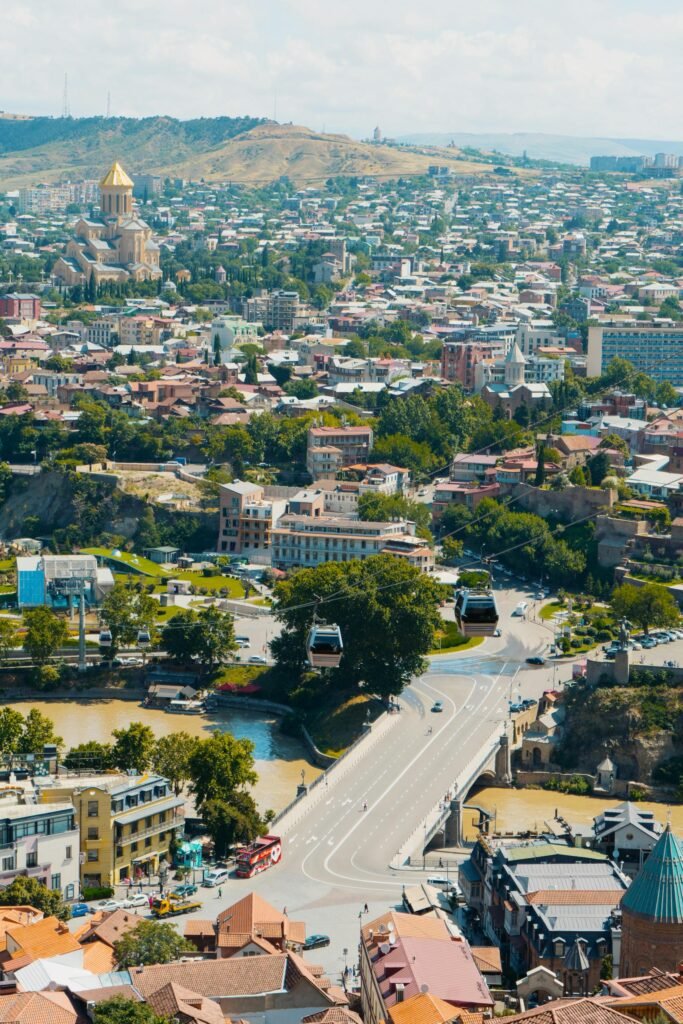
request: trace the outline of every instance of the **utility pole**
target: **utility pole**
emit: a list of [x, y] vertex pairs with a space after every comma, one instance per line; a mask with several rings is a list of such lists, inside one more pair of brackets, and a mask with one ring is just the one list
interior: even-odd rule
[[62, 117], [66, 118], [70, 116], [70, 110], [68, 96], [68, 74], [69, 73], [65, 72], [64, 77], [63, 95], [62, 112]]
[[85, 580], [80, 579], [79, 602], [79, 672], [85, 672], [87, 668], [86, 653], [85, 613]]

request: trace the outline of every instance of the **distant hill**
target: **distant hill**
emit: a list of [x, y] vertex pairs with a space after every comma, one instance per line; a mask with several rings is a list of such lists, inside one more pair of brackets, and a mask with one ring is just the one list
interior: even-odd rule
[[267, 183], [286, 175], [297, 183], [322, 181], [333, 176], [368, 175], [385, 178], [425, 173], [430, 163], [448, 164], [454, 174], [491, 173], [491, 166], [459, 158], [458, 152], [422, 144], [418, 147], [400, 147], [362, 143], [345, 136], [318, 133], [302, 126], [283, 125], [257, 118], [211, 118], [183, 121], [167, 117], [99, 119], [37, 118], [25, 121], [0, 120], [0, 188], [9, 189], [38, 182], [99, 177], [116, 158], [132, 173], [158, 173], [165, 176], [212, 180], [229, 180], [250, 184]]
[[448, 146], [452, 142], [459, 148], [471, 148], [486, 152], [496, 151], [511, 156], [522, 156], [525, 152], [529, 158], [587, 166], [592, 155], [634, 156], [643, 155], [653, 156], [658, 151], [683, 155], [683, 141], [673, 141], [553, 135], [538, 133], [454, 133], [414, 133], [399, 137], [398, 142], [414, 145]]

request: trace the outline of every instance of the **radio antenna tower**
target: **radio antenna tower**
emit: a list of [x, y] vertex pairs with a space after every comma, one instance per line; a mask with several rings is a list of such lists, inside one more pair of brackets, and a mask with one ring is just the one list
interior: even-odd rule
[[106, 117], [108, 120], [111, 116], [111, 95], [109, 90], [107, 94]]
[[68, 75], [65, 71], [64, 78], [63, 96], [62, 113], [62, 117], [66, 118], [70, 116], [70, 110], [68, 96]]

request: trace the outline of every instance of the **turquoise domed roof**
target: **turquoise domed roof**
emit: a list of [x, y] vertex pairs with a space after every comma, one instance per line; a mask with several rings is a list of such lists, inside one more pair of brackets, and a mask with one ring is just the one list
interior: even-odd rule
[[667, 923], [683, 923], [683, 846], [672, 832], [668, 824], [640, 871], [623, 896], [621, 903], [622, 909], [658, 922]]

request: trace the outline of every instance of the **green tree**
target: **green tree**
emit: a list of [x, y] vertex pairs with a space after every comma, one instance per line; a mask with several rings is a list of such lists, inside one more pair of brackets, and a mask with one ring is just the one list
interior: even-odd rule
[[546, 447], [543, 441], [539, 443], [537, 454], [537, 465], [534, 482], [536, 487], [541, 487], [545, 481], [545, 467]]
[[191, 759], [198, 747], [200, 740], [183, 731], [179, 731], [160, 738], [157, 742], [152, 755], [152, 765], [155, 771], [167, 779], [173, 785], [176, 795], [180, 794], [185, 784], [190, 778], [190, 767]]
[[361, 520], [368, 521], [388, 522], [403, 519], [415, 522], [420, 531], [420, 535], [431, 538], [430, 526], [431, 518], [429, 510], [426, 504], [411, 501], [398, 494], [391, 495], [374, 492], [369, 492], [360, 496], [358, 503], [358, 513]]
[[24, 624], [26, 628], [26, 632], [23, 642], [23, 648], [35, 664], [41, 666], [47, 663], [51, 658], [68, 640], [68, 627], [65, 619], [58, 616], [48, 608], [41, 607], [28, 610], [24, 613]]
[[71, 770], [80, 770], [109, 771], [115, 767], [112, 745], [91, 740], [71, 748], [64, 759], [65, 766]]
[[245, 384], [250, 385], [256, 385], [258, 382], [258, 372], [259, 366], [256, 354], [252, 352], [248, 357], [245, 366], [244, 375], [245, 373]]
[[215, 732], [211, 737], [200, 742], [190, 758], [189, 764], [192, 792], [199, 809], [207, 800], [218, 799], [230, 799], [231, 795], [245, 786], [255, 784], [257, 777], [254, 767], [254, 745], [250, 740], [236, 738], [230, 733]]
[[41, 753], [45, 745], [54, 744], [60, 749], [64, 742], [55, 732], [52, 720], [35, 708], [29, 711], [24, 721], [22, 734], [18, 746], [18, 752], [22, 754]]
[[114, 763], [117, 767], [125, 771], [132, 770], [139, 772], [145, 771], [149, 768], [153, 758], [156, 744], [154, 733], [150, 727], [138, 722], [133, 722], [126, 728], [113, 730], [112, 734], [115, 740], [112, 752]]
[[7, 906], [30, 906], [43, 912], [45, 916], [53, 916], [62, 921], [68, 920], [71, 915], [71, 909], [63, 900], [60, 890], [50, 890], [36, 879], [19, 875], [6, 887], [0, 890], [0, 905]]
[[680, 617], [678, 606], [673, 596], [666, 588], [656, 584], [647, 584], [641, 587], [623, 584], [612, 591], [611, 606], [616, 616], [634, 622], [648, 634], [650, 627], [665, 627], [677, 623]]
[[230, 847], [237, 843], [247, 843], [252, 841], [264, 832], [274, 813], [270, 811], [262, 817], [251, 794], [241, 789], [232, 793], [228, 799], [215, 798], [205, 801], [202, 806], [201, 817], [214, 844], [217, 857], [226, 857]]
[[0, 709], [0, 757], [7, 759], [11, 762], [14, 756], [18, 751], [24, 728], [24, 717], [20, 712], [10, 707], [6, 706]]
[[233, 617], [228, 613], [222, 612], [213, 606], [196, 612], [192, 609], [181, 611], [169, 621], [162, 631], [162, 640], [165, 650], [178, 661], [185, 661], [194, 658], [210, 670], [217, 664], [227, 659], [230, 653], [235, 647]]
[[179, 959], [186, 952], [196, 952], [196, 948], [178, 933], [173, 924], [166, 922], [148, 921], [144, 920], [114, 943], [114, 952], [119, 969], [126, 969], [140, 965], [166, 964]]
[[600, 486], [601, 482], [610, 473], [611, 463], [609, 457], [604, 451], [599, 451], [587, 462], [587, 467], [590, 474], [591, 482], [593, 486]]
[[16, 628], [12, 620], [5, 618], [0, 618], [0, 662], [5, 662], [12, 653], [17, 644], [18, 638]]
[[[441, 624], [439, 606], [449, 593], [433, 579], [401, 559], [386, 554], [347, 562], [327, 562], [313, 569], [302, 569], [277, 585], [275, 615], [286, 627], [270, 645], [280, 666], [292, 674], [293, 682], [306, 666], [306, 641], [316, 600], [322, 601], [320, 615], [325, 614], [324, 598], [336, 596], [329, 612], [342, 631], [344, 649], [340, 667], [332, 674], [335, 688], [352, 690], [362, 685], [383, 696], [399, 693], [412, 677], [424, 671], [426, 653], [433, 648], [435, 631]], [[324, 689], [325, 680], [320, 678], [319, 689]]]
[[158, 1016], [146, 1003], [119, 996], [96, 1003], [93, 1015], [93, 1024], [168, 1024], [169, 1017]]
[[136, 642], [138, 633], [142, 629], [152, 630], [159, 604], [138, 586], [122, 582], [117, 582], [104, 599], [102, 605], [102, 618], [112, 633], [112, 652]]

